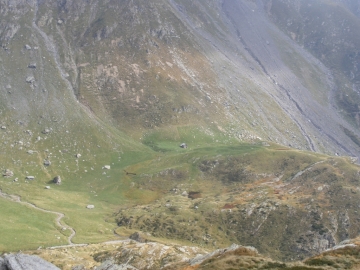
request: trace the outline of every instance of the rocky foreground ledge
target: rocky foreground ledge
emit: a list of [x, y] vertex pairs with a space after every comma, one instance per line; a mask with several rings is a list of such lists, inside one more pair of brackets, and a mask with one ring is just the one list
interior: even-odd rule
[[9, 254], [5, 255], [2, 257], [0, 257], [0, 270], [58, 270], [61, 268], [59, 268], [54, 265], [35, 255], [30, 255], [19, 253], [17, 254]]
[[263, 256], [253, 247], [243, 246], [234, 244], [230, 247], [209, 252], [205, 252], [202, 248], [156, 243], [158, 242], [140, 242], [132, 240], [118, 241], [79, 247], [39, 250], [23, 254], [7, 254], [0, 258], [0, 270], [53, 270], [57, 269], [70, 270], [182, 270], [204, 270], [219, 269], [223, 270], [238, 269], [271, 269], [292, 270], [296, 269], [311, 270], [360, 269], [360, 239], [355, 239], [344, 242], [330, 250], [300, 262], [282, 262]]

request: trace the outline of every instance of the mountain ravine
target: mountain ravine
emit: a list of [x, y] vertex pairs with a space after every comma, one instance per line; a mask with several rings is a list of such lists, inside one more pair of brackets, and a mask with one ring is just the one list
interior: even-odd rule
[[[234, 244], [255, 247], [258, 251], [236, 245], [229, 256], [244, 254], [259, 257], [258, 252], [275, 260], [290, 261], [301, 260], [332, 248], [347, 239], [357, 239], [360, 227], [357, 216], [360, 176], [357, 160], [360, 155], [360, 7], [357, 0], [212, 0], [202, 1], [180, 0], [0, 0], [0, 171], [0, 210], [2, 235], [0, 252], [58, 247], [65, 250], [88, 244], [122, 240], [139, 231], [148, 241], [158, 241], [160, 250], [171, 249], [172, 258], [180, 259], [177, 247], [190, 246], [186, 259]], [[101, 263], [117, 252], [97, 249], [91, 256]], [[143, 246], [124, 241], [128, 253]], [[266, 266], [279, 263], [266, 258]], [[155, 267], [166, 267], [161, 258]], [[63, 268], [67, 266], [54, 259], [56, 265]]]

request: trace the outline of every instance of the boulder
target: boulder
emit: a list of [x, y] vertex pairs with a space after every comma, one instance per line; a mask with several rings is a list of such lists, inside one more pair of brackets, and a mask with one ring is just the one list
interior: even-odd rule
[[53, 184], [54, 183], [58, 185], [62, 184], [61, 183], [61, 177], [59, 176], [55, 176], [53, 180]]
[[48, 160], [44, 160], [44, 163], [42, 163], [46, 166], [50, 166], [51, 164], [52, 163]]
[[28, 68], [36, 69], [37, 64], [35, 63], [30, 63], [28, 66]]
[[35, 255], [30, 255], [18, 253], [19, 254], [13, 254], [5, 255], [4, 258], [5, 265], [5, 269], [12, 270], [59, 270], [61, 269], [52, 264]]
[[25, 46], [25, 49], [30, 50], [32, 49], [31, 46], [30, 47], [27, 43]]
[[87, 205], [86, 208], [89, 209], [94, 209], [96, 207], [93, 205]]
[[181, 142], [180, 147], [186, 149], [187, 148], [187, 144], [186, 143], [182, 143]]
[[14, 175], [13, 171], [12, 171], [8, 169], [6, 169], [3, 174], [4, 177], [12, 177]]
[[80, 155], [79, 153], [75, 155], [76, 158], [80, 158], [81, 157], [81, 153]]
[[106, 165], [102, 167], [104, 168], [102, 169], [106, 169], [109, 170], [111, 168], [110, 165]]
[[36, 178], [33, 176], [26, 176], [25, 179], [28, 180], [33, 180]]

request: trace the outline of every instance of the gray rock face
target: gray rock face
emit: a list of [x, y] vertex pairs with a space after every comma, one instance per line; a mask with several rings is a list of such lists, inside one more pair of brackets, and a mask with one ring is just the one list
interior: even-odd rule
[[3, 264], [1, 264], [1, 259], [0, 261], [0, 270], [4, 269], [13, 270], [59, 270], [61, 269], [48, 262], [37, 256], [33, 255], [22, 254], [18, 253], [20, 254], [15, 254], [5, 255], [4, 262], [5, 264], [5, 268], [1, 268]]
[[3, 258], [0, 257], [0, 270], [7, 270], [6, 264]]

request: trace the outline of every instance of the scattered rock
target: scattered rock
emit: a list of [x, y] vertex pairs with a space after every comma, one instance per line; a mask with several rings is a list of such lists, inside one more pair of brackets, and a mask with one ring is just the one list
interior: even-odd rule
[[182, 143], [181, 142], [180, 147], [186, 149], [188, 147], [186, 143]]
[[28, 150], [27, 153], [32, 155], [35, 151], [31, 150]]
[[28, 180], [33, 180], [36, 178], [33, 176], [26, 176], [25, 179]]
[[61, 183], [61, 177], [60, 176], [56, 176], [55, 178], [54, 176], [53, 183], [54, 183], [58, 185], [62, 184]]
[[45, 129], [41, 132], [44, 134], [49, 134], [51, 130], [46, 128], [47, 129]]
[[181, 195], [185, 197], [188, 197], [188, 194], [185, 190]]
[[104, 168], [102, 169], [106, 169], [109, 170], [111, 168], [110, 165], [106, 165], [102, 167]]
[[80, 155], [79, 153], [75, 155], [76, 158], [80, 158], [81, 157], [81, 153]]
[[7, 84], [6, 87], [6, 89], [11, 89], [12, 88], [10, 84]]
[[35, 78], [33, 76], [29, 76], [26, 78], [26, 82], [28, 83], [32, 83], [35, 82]]
[[45, 186], [45, 189], [50, 189], [50, 186]]
[[27, 43], [25, 46], [25, 49], [30, 50], [32, 49], [31, 46], [30, 47]]
[[[13, 254], [5, 255], [4, 257], [4, 261], [3, 266], [5, 263], [5, 267], [4, 269], [15, 270], [60, 270], [59, 268], [50, 263], [35, 255], [30, 255], [18, 253], [19, 254]], [[2, 267], [0, 262], [0, 269], [3, 269]]]
[[7, 129], [6, 126], [1, 126], [1, 129], [6, 130]]
[[12, 177], [14, 175], [13, 171], [12, 171], [8, 169], [6, 169], [3, 174], [4, 177]]
[[35, 63], [30, 63], [28, 66], [28, 68], [36, 69], [37, 64]]
[[87, 205], [86, 208], [89, 209], [94, 209], [96, 207], [93, 205]]
[[51, 161], [47, 160], [46, 161], [45, 159], [43, 164], [46, 166], [50, 166], [51, 165]]

